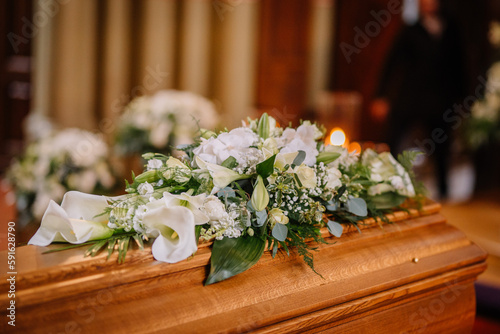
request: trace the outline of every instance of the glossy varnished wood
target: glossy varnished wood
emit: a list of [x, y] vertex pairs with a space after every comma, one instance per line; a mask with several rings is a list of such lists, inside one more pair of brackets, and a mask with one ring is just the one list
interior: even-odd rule
[[[385, 333], [414, 332], [471, 332], [475, 311], [474, 280], [485, 268], [485, 252], [467, 239], [461, 231], [447, 224], [438, 204], [429, 203], [420, 211], [399, 212], [389, 217], [394, 223], [380, 226], [374, 220], [367, 220], [361, 227], [362, 234], [352, 227], [339, 239], [331, 238], [314, 253], [316, 269], [322, 277], [312, 272], [297, 255], [278, 254], [274, 260], [267, 251], [253, 268], [231, 279], [209, 286], [202, 286], [207, 274], [210, 254], [209, 245], [203, 245], [194, 257], [176, 264], [167, 264], [154, 261], [149, 250], [134, 250], [129, 253], [125, 264], [118, 265], [103, 254], [95, 258], [82, 258], [84, 249], [41, 255], [46, 248], [30, 246], [17, 248], [18, 267], [16, 300], [17, 312], [16, 329], [38, 333], [80, 332], [84, 333], [105, 332], [231, 333], [252, 331], [267, 333], [340, 332], [344, 333], [375, 332]], [[8, 297], [2, 293], [0, 301], [4, 306]], [[0, 287], [4, 292], [8, 288], [3, 278]]]

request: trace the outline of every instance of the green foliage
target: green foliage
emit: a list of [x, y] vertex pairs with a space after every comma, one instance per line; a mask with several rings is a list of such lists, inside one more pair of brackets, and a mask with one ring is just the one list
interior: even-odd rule
[[205, 285], [216, 283], [236, 275], [245, 271], [254, 265], [259, 260], [263, 253], [265, 246], [265, 241], [258, 237], [243, 236], [238, 238], [224, 238], [221, 240], [215, 240], [212, 248], [211, 263], [211, 267], [209, 275], [205, 283]]

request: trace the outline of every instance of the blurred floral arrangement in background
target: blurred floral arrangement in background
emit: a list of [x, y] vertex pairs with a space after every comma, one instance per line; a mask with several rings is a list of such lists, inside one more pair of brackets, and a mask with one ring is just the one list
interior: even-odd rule
[[[16, 198], [16, 204], [19, 215], [18, 222], [25, 225], [33, 221], [39, 221], [51, 200], [60, 203], [65, 193], [70, 190], [75, 190], [93, 193], [108, 194], [112, 192], [116, 185], [116, 178], [108, 157], [109, 149], [104, 140], [98, 134], [75, 128], [69, 128], [62, 130], [55, 130], [48, 120], [36, 116], [29, 121], [27, 133], [30, 133], [32, 141], [27, 145], [22, 155], [13, 161], [7, 171], [7, 180], [14, 190]], [[28, 131], [33, 127], [37, 125], [38, 130]]]
[[[487, 75], [487, 81], [483, 98], [476, 101], [471, 110], [471, 116], [467, 123], [466, 130], [466, 136], [468, 145], [473, 149], [477, 149], [480, 147], [489, 143], [500, 142], [500, 59], [497, 59], [488, 70]], [[490, 26], [489, 37], [490, 42], [497, 51], [500, 51], [500, 22], [492, 22]]]
[[182, 144], [191, 144], [199, 128], [215, 128], [219, 119], [215, 106], [211, 101], [199, 95], [190, 92], [174, 90], [162, 90], [150, 96], [143, 96], [133, 99], [125, 108], [124, 112], [118, 120], [117, 130], [115, 138], [115, 149], [119, 155], [139, 155], [151, 151], [167, 154], [172, 153], [172, 147]]

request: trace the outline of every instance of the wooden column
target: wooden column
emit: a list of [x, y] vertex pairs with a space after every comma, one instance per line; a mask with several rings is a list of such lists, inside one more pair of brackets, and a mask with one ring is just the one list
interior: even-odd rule
[[134, 83], [136, 88], [134, 91], [138, 94], [151, 94], [160, 89], [173, 88], [175, 83], [176, 57], [176, 51], [177, 47], [176, 34], [177, 17], [176, 13], [177, 3], [175, 0], [145, 0], [140, 2], [142, 10], [140, 44], [135, 47], [140, 47], [139, 73], [138, 80]]
[[277, 119], [280, 124], [287, 124], [291, 121], [297, 123], [303, 114], [306, 103], [310, 16], [311, 3], [307, 0], [298, 0], [294, 1], [282, 0], [263, 0], [261, 7], [258, 74], [257, 106], [260, 110], [269, 112]]
[[206, 96], [209, 94], [210, 59], [211, 43], [212, 11], [214, 10], [210, 1], [202, 0], [184, 0], [183, 4], [181, 34], [181, 38], [179, 42], [181, 52], [180, 60], [179, 89], [189, 91]]
[[87, 0], [85, 1], [66, 1], [60, 8], [59, 13], [53, 18], [56, 20], [54, 28], [56, 34], [54, 38], [54, 88], [52, 92], [53, 101], [50, 110], [58, 125], [62, 127], [78, 127], [88, 129], [95, 129], [97, 125], [95, 110], [95, 100], [97, 52], [96, 46], [97, 30], [97, 0]]
[[131, 70], [130, 66], [131, 62], [131, 33], [133, 28], [131, 20], [131, 1], [127, 0], [107, 0], [105, 13], [106, 13], [101, 55], [102, 63], [101, 67], [103, 71], [100, 77], [102, 81], [98, 83], [102, 95], [100, 100], [101, 118], [99, 122], [99, 130], [110, 137], [115, 129], [116, 119], [119, 115], [124, 105], [129, 102], [131, 93]]
[[222, 112], [227, 117], [223, 117], [223, 125], [232, 128], [241, 125], [241, 120], [253, 114], [255, 103], [254, 97], [256, 56], [256, 43], [258, 24], [258, 12], [260, 1], [249, 0], [233, 1], [224, 1], [213, 1], [219, 6], [215, 13], [214, 23], [215, 27], [215, 43], [213, 47], [215, 55], [212, 79], [214, 98], [219, 101], [219, 106]]

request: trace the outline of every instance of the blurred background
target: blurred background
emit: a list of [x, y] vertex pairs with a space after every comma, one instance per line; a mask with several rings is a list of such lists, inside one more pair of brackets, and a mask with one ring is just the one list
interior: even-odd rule
[[[329, 133], [339, 129], [346, 139], [341, 144], [352, 150], [369, 147], [381, 150], [419, 149], [425, 153], [417, 163], [417, 172], [429, 190], [429, 197], [442, 202], [444, 215], [490, 253], [489, 268], [480, 278], [478, 289], [478, 306], [485, 317], [479, 325], [483, 332], [495, 325], [492, 319], [500, 313], [500, 140], [498, 121], [500, 110], [500, 76], [495, 68], [499, 54], [500, 28], [495, 23], [500, 17], [500, 0], [443, 1], [435, 8], [437, 1], [406, 0], [26, 0], [5, 0], [0, 7], [0, 32], [4, 39], [0, 46], [0, 159], [2, 224], [20, 219], [30, 205], [15, 192], [20, 183], [8, 171], [21, 157], [40, 154], [42, 147], [30, 145], [52, 129], [78, 128], [97, 135], [110, 149], [100, 152], [114, 161], [113, 147], [124, 111], [137, 98], [172, 89], [191, 92], [209, 101], [217, 114], [211, 118], [219, 129], [239, 126], [247, 116], [256, 117], [266, 111], [282, 125], [299, 124], [300, 119], [309, 119], [323, 123]], [[87, 182], [113, 189], [100, 164], [98, 182], [89, 175], [72, 182], [84, 186]], [[22, 223], [26, 241], [37, 225]], [[451, 97], [446, 101], [422, 103], [447, 94]], [[134, 162], [119, 160], [126, 170]], [[408, 108], [395, 117], [401, 103]], [[400, 100], [408, 86], [412, 93]], [[109, 170], [119, 181], [125, 177]]]

